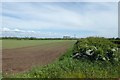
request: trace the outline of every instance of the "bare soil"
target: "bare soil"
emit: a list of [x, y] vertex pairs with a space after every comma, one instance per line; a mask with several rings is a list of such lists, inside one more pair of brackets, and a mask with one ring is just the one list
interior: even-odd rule
[[14, 73], [23, 72], [30, 69], [34, 66], [41, 65], [45, 65], [53, 62], [54, 61], [63, 54], [64, 54], [64, 53], [68, 48], [70, 46], [69, 43], [57, 43], [55, 44], [49, 44], [41, 46], [39, 45], [40, 46], [27, 47], [12, 49], [3, 49], [2, 56], [2, 69], [3, 73]]

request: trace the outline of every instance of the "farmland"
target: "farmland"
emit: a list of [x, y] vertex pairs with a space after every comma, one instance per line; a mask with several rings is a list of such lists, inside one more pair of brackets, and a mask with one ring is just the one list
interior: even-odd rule
[[[81, 60], [74, 59], [71, 57], [73, 52], [73, 47], [76, 42], [76, 40], [3, 40], [3, 75], [4, 77], [25, 78], [118, 78], [120, 74], [119, 75], [120, 70], [119, 69], [120, 63], [114, 62], [114, 64], [110, 63], [111, 62], [97, 61], [91, 62], [91, 61], [84, 59], [79, 59]], [[81, 45], [84, 46], [84, 45], [85, 44]]]
[[[10, 40], [6, 39], [8, 40], [2, 40], [2, 45], [3, 43], [2, 48], [4, 49], [8, 49], [19, 48], [24, 47], [37, 46], [46, 46], [46, 48], [48, 44], [52, 45], [52, 43], [55, 44], [65, 42], [69, 42], [71, 41], [63, 40]], [[74, 42], [74, 41], [73, 40], [73, 42]]]
[[33, 66], [38, 65], [44, 65], [52, 62], [59, 57], [70, 47], [74, 44], [75, 40], [3, 40], [3, 58], [2, 56], [3, 62], [3, 73], [13, 73], [25, 71], [28, 69], [29, 69]]

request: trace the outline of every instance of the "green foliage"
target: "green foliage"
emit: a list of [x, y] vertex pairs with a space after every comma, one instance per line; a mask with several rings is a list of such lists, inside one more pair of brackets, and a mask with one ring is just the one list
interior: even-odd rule
[[79, 60], [67, 59], [68, 58], [64, 59], [65, 60], [58, 62], [53, 63], [55, 64], [51, 64], [41, 67], [36, 67], [31, 70], [28, 72], [20, 74], [16, 74], [11, 76], [13, 79], [13, 77], [16, 78], [118, 78], [120, 74], [119, 73], [120, 69], [119, 71], [118, 66], [120, 66], [119, 64], [113, 65], [112, 65], [108, 63], [101, 62], [97, 62], [93, 63], [88, 61], [89, 60]]
[[0, 71], [0, 80], [2, 79], [2, 71]]
[[118, 61], [119, 58], [117, 45], [108, 40], [104, 38], [94, 37], [87, 37], [89, 38], [84, 38], [79, 40], [75, 43], [73, 53], [73, 57], [80, 59], [82, 58], [86, 58], [93, 61], [97, 60], [101, 60], [113, 62], [114, 61]]
[[118, 46], [119, 49], [120, 47], [120, 39], [115, 39], [117, 40], [109, 40], [114, 43]]

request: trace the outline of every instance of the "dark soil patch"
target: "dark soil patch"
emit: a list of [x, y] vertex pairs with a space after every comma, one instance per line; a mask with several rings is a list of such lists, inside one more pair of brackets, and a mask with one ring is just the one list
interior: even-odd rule
[[3, 73], [14, 73], [23, 72], [29, 69], [34, 66], [41, 65], [45, 65], [50, 63], [54, 61], [64, 53], [68, 48], [69, 46], [70, 48], [70, 44], [65, 42], [63, 43], [58, 43], [50, 45], [50, 44], [42, 46], [27, 47], [23, 48], [9, 49], [3, 49], [2, 60], [2, 69]]

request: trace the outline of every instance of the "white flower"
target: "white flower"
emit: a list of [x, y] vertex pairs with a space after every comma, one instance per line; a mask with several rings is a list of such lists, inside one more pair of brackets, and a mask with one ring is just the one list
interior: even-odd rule
[[118, 51], [118, 48], [115, 49]]
[[118, 61], [118, 58], [113, 58], [117, 61]]
[[111, 49], [112, 52], [113, 50], [113, 52], [117, 50], [113, 49], [115, 48]]
[[104, 60], [106, 60], [105, 56], [103, 59]]

